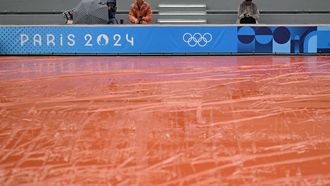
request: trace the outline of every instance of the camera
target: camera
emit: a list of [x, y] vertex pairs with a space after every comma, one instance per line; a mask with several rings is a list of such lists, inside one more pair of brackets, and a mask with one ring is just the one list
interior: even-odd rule
[[139, 17], [138, 18], [138, 24], [142, 24], [143, 20], [143, 17], [141, 16]]

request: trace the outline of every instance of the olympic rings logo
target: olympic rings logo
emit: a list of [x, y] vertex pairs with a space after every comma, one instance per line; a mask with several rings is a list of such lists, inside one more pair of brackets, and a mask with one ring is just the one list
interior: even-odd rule
[[208, 43], [212, 41], [212, 35], [209, 33], [204, 33], [203, 35], [200, 33], [195, 33], [193, 34], [189, 33], [185, 33], [183, 36], [183, 41], [189, 45], [190, 47], [194, 47], [198, 45], [201, 47], [205, 47]]

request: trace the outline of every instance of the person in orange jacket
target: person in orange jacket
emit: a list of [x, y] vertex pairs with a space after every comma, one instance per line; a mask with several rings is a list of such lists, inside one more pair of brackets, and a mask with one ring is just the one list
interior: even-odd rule
[[131, 6], [131, 8], [129, 14], [129, 19], [132, 24], [148, 24], [152, 22], [152, 13], [150, 4], [146, 2], [143, 0], [134, 0], [134, 2]]

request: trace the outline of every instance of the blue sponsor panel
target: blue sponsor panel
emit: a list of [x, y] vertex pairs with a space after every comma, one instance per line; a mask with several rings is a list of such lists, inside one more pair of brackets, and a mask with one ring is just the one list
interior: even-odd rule
[[285, 54], [306, 53], [317, 53], [317, 26], [306, 26], [304, 27], [298, 26], [240, 26], [237, 27], [238, 45], [238, 53], [242, 53], [246, 52], [251, 53], [281, 53]]
[[31, 27], [9, 27], [1, 28], [1, 35], [6, 35], [9, 37], [5, 37], [6, 50], [2, 50], [1, 53], [16, 54], [74, 54], [76, 53], [81, 54], [114, 53], [129, 51], [137, 51], [138, 45], [136, 40], [138, 34], [126, 28], [124, 32], [116, 28], [98, 27], [83, 27], [75, 26], [71, 27], [41, 26], [33, 26]]
[[317, 45], [318, 43], [317, 52], [320, 53], [330, 53], [330, 26], [319, 26], [317, 32]]
[[199, 53], [203, 54], [214, 53], [227, 54], [246, 53], [297, 54], [330, 53], [330, 26], [265, 26], [261, 25], [245, 26], [213, 26], [169, 26], [155, 25], [141, 26], [137, 25], [115, 26], [82, 26], [74, 25], [72, 26], [0, 26], [0, 54], [41, 54], [45, 55], [60, 54], [192, 54]]
[[1, 49], [1, 54], [118, 54], [161, 53], [226, 53], [237, 52], [236, 42], [232, 42], [236, 37], [236, 27], [201, 27], [193, 26], [189, 27], [179, 26], [168, 27], [162, 26], [98, 26], [94, 27], [88, 26], [31, 26], [21, 27], [0, 27], [2, 48]]

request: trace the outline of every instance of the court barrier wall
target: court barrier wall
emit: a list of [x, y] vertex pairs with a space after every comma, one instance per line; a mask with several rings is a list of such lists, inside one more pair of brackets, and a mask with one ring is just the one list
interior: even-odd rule
[[330, 26], [271, 26], [267, 25], [249, 26], [234, 25], [180, 26], [159, 25], [145, 26], [89, 26], [76, 25], [72, 26], [0, 26], [0, 55], [74, 55], [79, 54], [102, 55], [147, 54], [233, 54], [313, 54], [330, 53]]

